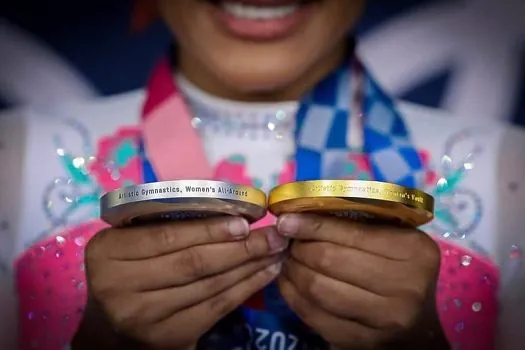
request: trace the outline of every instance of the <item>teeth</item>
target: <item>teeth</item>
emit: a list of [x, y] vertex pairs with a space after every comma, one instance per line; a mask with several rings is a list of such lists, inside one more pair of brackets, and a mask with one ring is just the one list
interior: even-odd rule
[[278, 19], [292, 14], [299, 9], [299, 5], [296, 4], [280, 6], [271, 6], [273, 7], [265, 6], [265, 7], [250, 5], [237, 2], [223, 2], [222, 7], [226, 12], [236, 17], [244, 19], [253, 20], [265, 20]]

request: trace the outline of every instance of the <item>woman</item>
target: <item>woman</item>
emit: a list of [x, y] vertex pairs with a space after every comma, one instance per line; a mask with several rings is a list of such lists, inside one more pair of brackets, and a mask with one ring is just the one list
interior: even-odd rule
[[[59, 235], [34, 245], [17, 262], [17, 286], [20, 303], [22, 348], [58, 349], [71, 342], [73, 349], [141, 349], [148, 348], [371, 349], [491, 349], [496, 333], [498, 272], [491, 260], [446, 241], [434, 240], [416, 230], [359, 225], [336, 219], [305, 215], [265, 219], [254, 228], [241, 219], [215, 219], [126, 229], [108, 229], [97, 220], [76, 226], [69, 220], [71, 212], [80, 213], [97, 194], [128, 184], [180, 178], [213, 178], [257, 186], [266, 190], [282, 182], [322, 178], [371, 178], [416, 187], [430, 187], [440, 177], [429, 168], [428, 156], [438, 156], [445, 140], [448, 148], [458, 130], [446, 130], [439, 121], [402, 118], [391, 101], [361, 65], [348, 38], [362, 12], [365, 1], [314, 0], [310, 1], [264, 0], [223, 1], [205, 0], [158, 0], [156, 9], [176, 37], [177, 49], [155, 67], [140, 116], [133, 112], [139, 97], [91, 109], [81, 128], [76, 121], [70, 127], [98, 135], [99, 143], [95, 158], [72, 156], [64, 141], [57, 146], [58, 159], [67, 169], [76, 198], [68, 198], [56, 226], [65, 227]], [[472, 157], [483, 153], [479, 147], [460, 151], [468, 155], [456, 173], [456, 157], [438, 184], [434, 194], [463, 194], [458, 185], [471, 182], [462, 175], [472, 167]], [[435, 225], [427, 230], [441, 236], [461, 234], [466, 217], [443, 205]], [[87, 241], [85, 275], [82, 267], [84, 247]], [[263, 298], [246, 300], [263, 289]], [[482, 237], [492, 237], [487, 223]], [[490, 242], [488, 257], [497, 256]], [[61, 133], [69, 141], [74, 135]], [[86, 301], [85, 280], [89, 288]]]

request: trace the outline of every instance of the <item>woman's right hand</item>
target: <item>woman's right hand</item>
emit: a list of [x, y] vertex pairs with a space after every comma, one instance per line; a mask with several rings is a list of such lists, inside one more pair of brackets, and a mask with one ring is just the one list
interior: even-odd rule
[[[276, 233], [275, 227], [268, 227], [250, 232], [249, 225], [244, 219], [233, 217], [186, 222], [180, 222], [132, 228], [108, 229], [97, 234], [88, 245], [86, 252], [86, 268], [90, 302], [96, 304], [117, 333], [154, 348], [192, 349], [202, 335], [251, 296], [272, 281], [280, 271], [280, 253], [286, 249], [287, 242]], [[86, 318], [79, 332], [88, 327]]]

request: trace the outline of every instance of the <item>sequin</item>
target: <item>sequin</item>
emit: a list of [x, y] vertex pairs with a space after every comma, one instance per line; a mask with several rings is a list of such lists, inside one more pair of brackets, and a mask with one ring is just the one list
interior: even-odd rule
[[492, 279], [487, 275], [483, 276], [483, 279], [482, 279], [485, 284], [489, 285], [493, 285]]
[[463, 331], [465, 328], [465, 326], [464, 322], [460, 322], [455, 325], [455, 331], [459, 333]]
[[57, 243], [59, 246], [63, 246], [64, 245], [66, 241], [64, 237], [60, 236], [56, 236], [55, 238]]
[[191, 123], [194, 128], [199, 128], [202, 123], [202, 120], [201, 119], [197, 117], [193, 117], [191, 120]]
[[46, 251], [46, 247], [44, 246], [40, 246], [35, 249], [36, 256], [40, 256], [44, 254]]
[[467, 163], [463, 163], [465, 164], [463, 165], [465, 170], [470, 170], [474, 169], [474, 163], [469, 162], [465, 162]]
[[482, 304], [478, 302], [472, 304], [472, 310], [475, 312], [480, 312], [482, 308]]
[[56, 150], [56, 154], [61, 157], [62, 156], [66, 155], [65, 154], [65, 150], [63, 148], [59, 147], [57, 147]]
[[83, 289], [85, 285], [85, 283], [81, 280], [74, 278], [71, 279], [73, 285], [74, 285], [76, 289]]
[[279, 110], [276, 114], [276, 118], [281, 121], [284, 121], [282, 120], [286, 119], [287, 115], [283, 110]]
[[112, 180], [114, 181], [118, 181], [120, 178], [120, 173], [116, 169], [112, 171], [111, 170], [111, 175], [110, 175]]
[[468, 255], [464, 255], [461, 259], [461, 265], [464, 267], [469, 267], [472, 261], [472, 257]]
[[453, 301], [455, 306], [458, 308], [461, 308], [463, 304], [461, 300], [458, 299], [454, 299]]
[[81, 237], [76, 237], [74, 240], [74, 242], [77, 246], [82, 247], [86, 244], [86, 239], [84, 237], [80, 236]]
[[61, 250], [57, 250], [55, 253], [55, 257], [58, 258], [60, 258], [64, 256], [64, 252]]

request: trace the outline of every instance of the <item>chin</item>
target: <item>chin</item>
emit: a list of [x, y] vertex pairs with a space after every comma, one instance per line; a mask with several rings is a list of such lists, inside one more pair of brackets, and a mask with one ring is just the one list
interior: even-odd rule
[[[277, 99], [281, 100], [286, 99], [291, 100], [300, 98], [303, 92], [296, 89], [297, 82], [301, 80], [310, 65], [307, 61], [292, 59], [289, 57], [267, 55], [262, 59], [250, 59], [249, 65], [245, 59], [236, 59], [231, 56], [227, 59], [223, 60], [217, 60], [215, 67], [212, 70], [221, 84], [243, 96], [248, 96], [252, 95], [254, 98]], [[283, 91], [289, 91], [289, 93], [282, 95]]]

